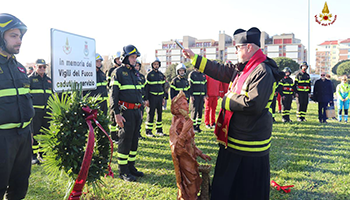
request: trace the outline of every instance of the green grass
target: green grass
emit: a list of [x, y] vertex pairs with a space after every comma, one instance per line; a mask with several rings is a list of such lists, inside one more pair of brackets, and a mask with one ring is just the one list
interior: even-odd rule
[[[271, 187], [270, 199], [302, 199], [327, 199], [331, 200], [350, 199], [350, 158], [349, 154], [350, 148], [350, 125], [330, 120], [328, 124], [319, 124], [317, 117], [317, 104], [310, 103], [308, 109], [307, 122], [296, 123], [295, 110], [296, 106], [293, 102], [293, 108], [291, 112], [293, 123], [287, 124], [281, 123], [281, 114], [276, 114], [277, 123], [274, 124], [271, 150], [270, 154], [271, 174], [271, 179], [282, 185], [295, 185], [290, 193], [286, 194]], [[157, 199], [157, 200], [176, 199], [177, 193], [176, 183], [168, 137], [160, 137], [156, 138], [147, 138], [140, 142], [136, 164], [137, 168], [145, 173], [145, 177], [139, 178], [137, 182], [129, 183], [117, 178], [102, 178], [107, 185], [102, 189], [105, 193], [104, 199]], [[47, 199], [63, 199], [68, 179], [64, 178], [54, 179], [47, 176], [42, 166], [35, 165], [32, 169], [29, 188], [26, 199], [30, 200]], [[212, 157], [212, 161], [206, 163], [199, 158], [198, 163], [215, 165], [218, 147], [213, 131], [205, 128], [202, 123], [202, 133], [196, 135], [196, 145], [205, 153]], [[163, 114], [164, 133], [168, 132], [172, 118], [170, 111], [166, 110]], [[115, 175], [119, 174], [115, 152], [113, 159], [112, 168]], [[84, 199], [103, 199], [88, 193]], [[141, 131], [144, 136], [144, 123]], [[214, 168], [210, 174], [213, 176]]]

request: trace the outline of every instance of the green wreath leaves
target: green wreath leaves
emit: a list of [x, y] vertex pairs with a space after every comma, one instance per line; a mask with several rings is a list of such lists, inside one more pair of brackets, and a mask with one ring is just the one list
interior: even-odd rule
[[[75, 89], [70, 96], [68, 93], [62, 93], [61, 98], [58, 94], [54, 94], [48, 101], [49, 113], [51, 119], [49, 129], [42, 129], [43, 135], [38, 135], [34, 138], [39, 142], [40, 151], [44, 153], [43, 162], [44, 168], [49, 174], [55, 177], [59, 176], [62, 171], [74, 180], [78, 177], [83, 159], [86, 147], [88, 132], [88, 127], [85, 121], [85, 114], [81, 107], [88, 106], [92, 109], [98, 109], [98, 114], [97, 119], [107, 133], [109, 131], [108, 126], [109, 122], [108, 118], [103, 114], [98, 105], [98, 97], [88, 97], [88, 95], [82, 96], [82, 92]], [[100, 187], [98, 183], [103, 184], [101, 177], [108, 173], [108, 163], [111, 155], [111, 149], [108, 137], [93, 123], [95, 136], [95, 141], [94, 150], [87, 179], [87, 184], [92, 185], [95, 189]]]

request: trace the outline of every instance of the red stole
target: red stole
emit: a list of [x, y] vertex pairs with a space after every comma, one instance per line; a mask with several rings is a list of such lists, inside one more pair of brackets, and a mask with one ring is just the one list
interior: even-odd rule
[[[261, 63], [266, 60], [266, 57], [260, 49], [251, 57], [251, 58], [247, 64], [246, 65], [241, 74], [234, 78], [234, 79], [233, 83], [229, 89], [229, 93], [240, 94], [241, 92], [242, 87], [244, 83], [253, 70]], [[228, 134], [230, 122], [232, 116], [234, 112], [232, 111], [226, 110], [223, 108], [221, 108], [217, 121], [214, 133], [217, 137], [218, 142], [226, 146], [227, 148], [228, 138]]]

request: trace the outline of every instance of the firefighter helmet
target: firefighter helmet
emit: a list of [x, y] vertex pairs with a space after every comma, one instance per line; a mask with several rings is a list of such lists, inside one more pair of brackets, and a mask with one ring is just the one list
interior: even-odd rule
[[287, 73], [286, 72], [292, 73], [291, 69], [289, 67], [285, 67], [283, 70], [283, 72]]
[[186, 74], [186, 66], [182, 63], [181, 63], [177, 65], [176, 68], [176, 74], [179, 75], [179, 70], [182, 69], [185, 71]]
[[307, 63], [308, 62], [303, 61], [305, 62], [302, 62], [300, 65], [300, 70], [302, 67], [303, 66], [305, 65], [307, 68], [309, 67]]
[[138, 64], [140, 66], [139, 71], [141, 70], [142, 65], [140, 61], [138, 60], [137, 59], [136, 64]]
[[95, 55], [95, 59], [96, 61], [99, 60], [103, 61], [103, 59], [101, 55], [97, 53]]
[[116, 61], [116, 59], [120, 59], [121, 55], [121, 53], [119, 50], [116, 54], [112, 55], [112, 63], [119, 65]]
[[130, 64], [128, 59], [127, 58], [128, 56], [136, 54], [138, 58], [141, 54], [140, 53], [134, 45], [128, 45], [123, 47], [123, 52], [121, 58], [122, 63], [126, 64]]
[[156, 61], [157, 62], [159, 63], [159, 69], [161, 67], [161, 63], [159, 59], [157, 57], [151, 64], [152, 70], [154, 68], [153, 65]]
[[21, 33], [21, 39], [26, 32], [27, 30], [27, 26], [20, 21], [19, 19], [14, 16], [10, 14], [5, 13], [1, 13], [0, 16], [0, 46], [4, 51], [8, 52], [7, 48], [6, 50], [6, 45], [4, 39], [4, 34], [7, 30], [14, 29], [19, 29]]

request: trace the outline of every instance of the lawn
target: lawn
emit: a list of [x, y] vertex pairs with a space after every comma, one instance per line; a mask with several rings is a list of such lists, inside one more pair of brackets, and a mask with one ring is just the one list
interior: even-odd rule
[[[292, 123], [285, 124], [281, 122], [281, 114], [276, 114], [276, 122], [273, 126], [272, 146], [270, 151], [271, 179], [282, 185], [295, 185], [290, 193], [286, 194], [271, 187], [271, 199], [302, 199], [327, 199], [331, 200], [350, 199], [350, 154], [350, 125], [331, 120], [326, 124], [319, 124], [317, 117], [317, 104], [311, 102], [308, 107], [307, 122], [300, 123], [296, 122], [295, 111], [296, 106], [294, 102], [291, 114]], [[121, 199], [155, 199], [159, 200], [176, 199], [177, 191], [176, 183], [168, 137], [157, 137], [141, 140], [139, 146], [136, 167], [145, 173], [145, 177], [139, 178], [137, 182], [128, 183], [118, 178], [102, 178], [106, 185], [102, 187], [105, 195], [97, 197], [88, 192], [85, 199], [106, 199], [110, 200]], [[41, 165], [35, 165], [32, 169], [29, 188], [26, 199], [31, 200], [63, 199], [68, 179], [64, 177], [53, 179], [48, 176]], [[217, 154], [218, 146], [212, 129], [207, 129], [202, 125], [203, 132], [196, 135], [196, 145], [205, 153], [212, 157], [212, 161], [207, 163], [199, 158], [199, 164], [211, 164], [214, 168]], [[169, 130], [172, 116], [169, 110], [164, 110], [163, 115], [164, 133]], [[116, 157], [116, 153], [114, 153], [112, 168], [115, 174], [119, 174]], [[141, 131], [144, 136], [144, 123]], [[214, 170], [210, 172], [212, 178]]]

